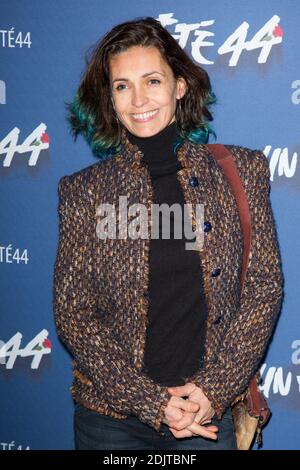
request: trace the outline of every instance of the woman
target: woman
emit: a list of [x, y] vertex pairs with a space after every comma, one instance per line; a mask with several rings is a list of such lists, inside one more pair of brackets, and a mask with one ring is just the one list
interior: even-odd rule
[[[205, 145], [212, 131], [208, 123], [213, 119], [208, 107], [215, 101], [207, 73], [189, 58], [169, 33], [153, 18], [141, 18], [115, 26], [94, 48], [73, 104], [68, 105], [74, 137], [82, 133], [99, 159], [97, 163], [59, 180], [60, 233], [54, 280], [54, 310], [58, 333], [74, 357], [72, 395], [76, 403], [74, 424], [76, 449], [236, 449], [230, 404], [242, 393], [257, 370], [270, 338], [280, 307], [282, 295], [282, 275], [278, 245], [269, 196], [269, 165], [264, 153], [239, 146], [228, 146], [235, 159], [247, 195], [252, 222], [251, 249], [245, 286], [240, 299], [240, 278], [242, 259], [242, 236], [238, 210], [230, 187], [222, 171]], [[155, 225], [151, 214], [154, 204], [164, 204], [178, 208], [193, 207], [191, 215], [195, 229], [195, 205], [204, 205], [204, 243], [187, 250], [186, 240], [195, 241], [195, 237], [174, 236], [179, 224], [174, 211], [170, 236], [163, 236], [166, 216]], [[140, 233], [147, 217], [146, 236]]]

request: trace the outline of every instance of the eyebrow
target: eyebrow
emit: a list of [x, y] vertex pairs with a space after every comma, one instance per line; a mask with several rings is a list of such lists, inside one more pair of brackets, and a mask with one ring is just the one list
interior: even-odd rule
[[[161, 75], [164, 76], [165, 76], [165, 74], [161, 72], [155, 71], [151, 71], [153, 72], [149, 72], [142, 75], [143, 78], [151, 75], [156, 73]], [[129, 79], [123, 78], [117, 78], [112, 81], [112, 84], [117, 81], [129, 81]]]

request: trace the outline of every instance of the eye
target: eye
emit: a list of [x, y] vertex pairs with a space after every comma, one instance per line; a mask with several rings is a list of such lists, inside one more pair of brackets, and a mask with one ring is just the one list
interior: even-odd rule
[[[124, 87], [126, 86], [123, 84], [121, 84], [117, 86], [116, 85], [115, 90], [120, 91], [120, 86], [121, 87], [125, 86]], [[121, 89], [122, 90], [124, 88]]]
[[152, 81], [160, 83], [160, 80], [156, 79], [150, 79], [149, 82], [154, 82]]

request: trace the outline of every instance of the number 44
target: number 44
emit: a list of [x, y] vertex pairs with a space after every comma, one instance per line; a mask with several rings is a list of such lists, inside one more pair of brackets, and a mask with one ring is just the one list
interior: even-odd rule
[[52, 345], [50, 340], [48, 338], [48, 331], [44, 329], [38, 334], [27, 344], [25, 348], [21, 349], [21, 342], [23, 335], [19, 332], [14, 335], [7, 343], [0, 342], [0, 364], [6, 364], [6, 369], [12, 369], [18, 356], [23, 357], [33, 357], [31, 364], [31, 369], [37, 369], [43, 356], [46, 354], [50, 354]]
[[0, 142], [0, 155], [2, 154], [6, 155], [3, 161], [3, 167], [10, 167], [12, 160], [14, 156], [15, 152], [24, 153], [31, 152], [31, 154], [28, 163], [29, 166], [35, 166], [37, 162], [40, 152], [45, 149], [49, 148], [49, 135], [45, 131], [47, 126], [43, 123], [41, 123], [23, 142], [22, 144], [18, 145], [18, 141], [20, 130], [17, 126], [5, 137]]

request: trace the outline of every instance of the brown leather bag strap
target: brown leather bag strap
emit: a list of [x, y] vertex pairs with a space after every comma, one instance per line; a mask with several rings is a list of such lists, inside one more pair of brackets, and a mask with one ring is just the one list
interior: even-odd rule
[[[241, 181], [234, 157], [224, 145], [220, 144], [207, 144], [206, 146], [215, 159], [221, 167], [233, 191], [238, 208], [240, 217], [243, 235], [243, 261], [241, 279], [241, 292], [244, 285], [249, 258], [251, 238], [251, 221], [249, 207], [246, 194]], [[250, 381], [247, 395], [248, 405], [248, 411], [251, 416], [256, 416], [259, 420], [259, 426], [263, 425], [267, 422], [270, 415], [270, 410], [266, 401], [263, 395], [258, 388], [258, 384], [260, 377], [259, 372]]]
[[241, 290], [242, 292], [245, 281], [250, 251], [251, 235], [251, 221], [249, 207], [247, 197], [240, 178], [234, 157], [226, 147], [221, 144], [207, 144], [206, 146], [217, 162], [221, 167], [233, 191], [238, 208], [240, 217], [243, 235], [243, 260], [241, 278]]

